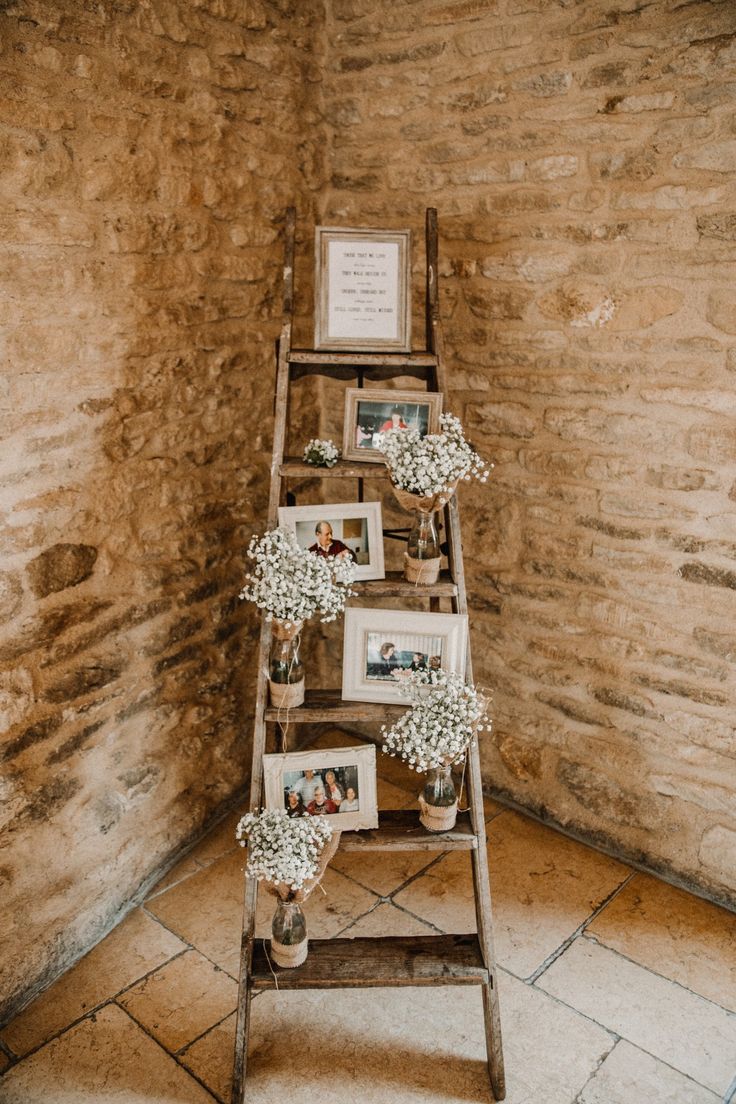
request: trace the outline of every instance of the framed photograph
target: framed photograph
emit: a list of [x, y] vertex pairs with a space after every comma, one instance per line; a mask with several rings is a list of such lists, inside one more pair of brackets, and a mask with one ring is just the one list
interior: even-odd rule
[[415, 612], [403, 610], [348, 607], [345, 612], [342, 696], [343, 700], [408, 704], [400, 689], [401, 682], [411, 671], [437, 668], [465, 674], [468, 628], [468, 615]]
[[323, 557], [349, 556], [356, 565], [356, 581], [385, 578], [381, 502], [354, 502], [287, 507], [280, 507], [278, 512], [279, 524], [294, 531], [300, 547]]
[[413, 428], [418, 430], [421, 436], [438, 432], [443, 397], [441, 393], [361, 388], [347, 388], [345, 394], [345, 407], [342, 456], [348, 460], [382, 461], [384, 456], [376, 449], [381, 434], [392, 428]]
[[285, 809], [290, 817], [326, 815], [337, 830], [349, 830], [373, 828], [378, 826], [376, 774], [376, 748], [373, 744], [339, 749], [312, 749], [297, 753], [263, 755], [266, 809]]
[[366, 351], [411, 351], [411, 296], [410, 292], [411, 234], [409, 230], [392, 231], [317, 226], [315, 230], [315, 349]]

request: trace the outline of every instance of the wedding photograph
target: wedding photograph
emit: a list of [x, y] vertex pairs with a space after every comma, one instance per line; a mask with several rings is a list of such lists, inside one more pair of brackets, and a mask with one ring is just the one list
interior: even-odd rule
[[372, 389], [347, 388], [345, 400], [345, 411], [342, 452], [345, 459], [363, 460], [383, 459], [378, 447], [382, 435], [392, 429], [414, 429], [422, 436], [438, 431], [443, 398], [439, 393]]
[[331, 749], [313, 749], [303, 752], [263, 755], [266, 809], [285, 811], [289, 819], [320, 816], [328, 816], [336, 830], [345, 831], [377, 827], [378, 821], [375, 745]]

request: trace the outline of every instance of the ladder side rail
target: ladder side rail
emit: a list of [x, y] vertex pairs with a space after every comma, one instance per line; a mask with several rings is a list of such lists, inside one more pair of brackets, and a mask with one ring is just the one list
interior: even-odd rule
[[[483, 986], [483, 1000], [489, 1073], [494, 1095], [498, 1101], [505, 1097], [505, 1081], [492, 916], [490, 877], [488, 863], [479, 748], [477, 740], [468, 752], [468, 789], [471, 811], [471, 820], [478, 844], [472, 853], [477, 931], [484, 963], [490, 974], [490, 983]], [[448, 392], [444, 361], [444, 341], [439, 310], [438, 283], [438, 230], [436, 209], [428, 207], [426, 215], [427, 285], [427, 347], [437, 358], [435, 372], [437, 389], [447, 396]], [[448, 559], [451, 576], [457, 587], [457, 594], [452, 606], [458, 614], [468, 613], [458, 497], [456, 492], [444, 510], [448, 536]], [[468, 638], [466, 673], [467, 680], [473, 682], [472, 655]]]
[[[281, 468], [286, 440], [288, 404], [289, 362], [292, 329], [294, 256], [296, 212], [293, 206], [286, 211], [285, 234], [285, 255], [283, 271], [283, 316], [278, 348], [278, 359], [274, 415], [274, 434], [270, 474], [270, 486], [267, 521], [269, 530], [276, 525], [281, 492]], [[240, 964], [240, 974], [235, 1044], [235, 1052], [232, 1097], [233, 1104], [243, 1104], [245, 1097], [245, 1085], [252, 990], [252, 969], [258, 884], [256, 879], [245, 877]], [[255, 812], [261, 803], [263, 780], [263, 755], [266, 749], [267, 666], [270, 641], [270, 627], [264, 614], [261, 619], [257, 667], [257, 676], [250, 791], [250, 809]]]

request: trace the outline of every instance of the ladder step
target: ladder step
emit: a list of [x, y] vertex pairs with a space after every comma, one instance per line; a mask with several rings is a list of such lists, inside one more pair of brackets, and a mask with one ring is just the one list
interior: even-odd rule
[[383, 462], [358, 462], [339, 460], [332, 468], [320, 467], [309, 464], [298, 458], [285, 458], [279, 468], [282, 478], [376, 478], [383, 479], [387, 478], [387, 468]]
[[[338, 724], [344, 722], [381, 722], [395, 720], [408, 709], [408, 700], [406, 705], [343, 701], [340, 689], [307, 689], [305, 697], [305, 703], [301, 706], [288, 710], [288, 724], [321, 723]], [[268, 706], [265, 711], [265, 718], [267, 722], [287, 723], [287, 711], [282, 707]]]
[[291, 379], [296, 380], [306, 375], [321, 374], [344, 380], [352, 379], [361, 374], [367, 379], [377, 381], [406, 376], [427, 380], [437, 365], [437, 356], [427, 352], [403, 353], [371, 353], [298, 350], [292, 349], [288, 355]]
[[457, 596], [457, 587], [450, 575], [449, 571], [442, 571], [436, 584], [422, 585], [412, 583], [406, 580], [401, 572], [387, 572], [385, 580], [372, 580], [353, 583], [353, 587], [361, 597], [417, 597], [428, 596], [453, 598]]
[[429, 851], [474, 850], [477, 845], [477, 839], [473, 831], [469, 813], [464, 811], [458, 814], [456, 826], [451, 831], [439, 833], [426, 830], [419, 821], [419, 809], [379, 811], [379, 828], [341, 833], [340, 850], [344, 852], [388, 851]]
[[410, 937], [388, 937], [322, 940], [310, 940], [307, 960], [301, 967], [280, 969], [266, 958], [263, 940], [257, 940], [254, 945], [252, 981], [254, 990], [278, 989], [322, 989], [359, 987], [453, 985], [482, 984], [489, 980], [489, 974], [483, 962], [477, 934]]

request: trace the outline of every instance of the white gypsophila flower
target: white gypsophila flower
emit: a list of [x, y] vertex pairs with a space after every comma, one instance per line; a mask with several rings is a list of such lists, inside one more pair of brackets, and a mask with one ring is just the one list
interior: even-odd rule
[[333, 467], [336, 463], [340, 455], [340, 451], [334, 443], [328, 439], [311, 439], [305, 447], [303, 455], [304, 461], [315, 466], [329, 467]]
[[276, 884], [285, 883], [293, 890], [298, 890], [317, 873], [322, 850], [332, 836], [332, 828], [324, 816], [290, 818], [285, 810], [262, 811], [255, 813], [249, 813], [242, 817], [236, 828], [236, 838], [242, 846], [248, 846], [247, 872], [250, 876]]
[[356, 593], [350, 589], [355, 577], [355, 565], [349, 557], [329, 559], [321, 557], [300, 548], [294, 533], [283, 527], [266, 532], [262, 537], [253, 536], [248, 547], [247, 556], [256, 563], [253, 572], [246, 575], [246, 584], [240, 594], [241, 599], [248, 599], [266, 612], [268, 619], [274, 618], [290, 622], [304, 621], [318, 612], [323, 622], [331, 621], [344, 611], [347, 599]]
[[486, 712], [489, 700], [460, 675], [439, 670], [430, 672], [412, 672], [402, 684], [402, 693], [411, 700], [411, 708], [390, 727], [382, 725], [383, 751], [394, 757], [398, 755], [415, 771], [424, 772], [432, 768], [455, 763], [461, 760], [476, 734], [484, 730], [491, 731], [491, 724]]
[[415, 429], [392, 429], [381, 435], [378, 447], [385, 457], [391, 480], [396, 487], [425, 498], [451, 489], [457, 481], [476, 479], [485, 484], [494, 465], [487, 465], [466, 440], [460, 419], [449, 413], [440, 415], [440, 433], [423, 436]]

